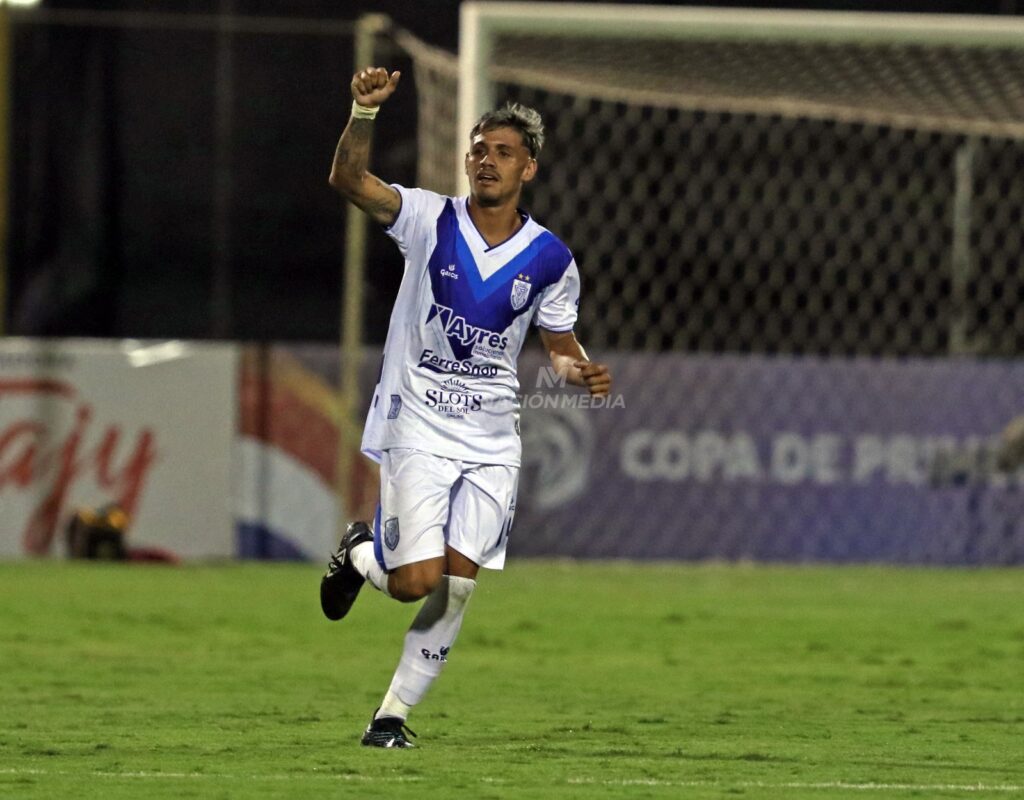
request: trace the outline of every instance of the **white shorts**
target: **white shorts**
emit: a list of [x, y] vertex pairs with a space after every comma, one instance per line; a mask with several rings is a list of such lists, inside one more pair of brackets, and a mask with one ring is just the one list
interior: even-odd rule
[[446, 544], [482, 567], [500, 570], [504, 565], [506, 546], [514, 517], [519, 468], [505, 465], [477, 464], [442, 457], [410, 449], [392, 449], [383, 452], [380, 463], [381, 495], [374, 523], [374, 547], [378, 562], [388, 571], [407, 564], [444, 556]]

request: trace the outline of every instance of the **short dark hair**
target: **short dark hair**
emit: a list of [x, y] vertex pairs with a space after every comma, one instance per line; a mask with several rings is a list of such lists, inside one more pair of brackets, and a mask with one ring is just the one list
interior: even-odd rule
[[509, 102], [504, 107], [485, 113], [475, 124], [470, 133], [471, 140], [481, 133], [487, 131], [507, 127], [518, 131], [532, 158], [536, 158], [544, 144], [544, 129], [541, 115], [534, 109], [519, 103]]

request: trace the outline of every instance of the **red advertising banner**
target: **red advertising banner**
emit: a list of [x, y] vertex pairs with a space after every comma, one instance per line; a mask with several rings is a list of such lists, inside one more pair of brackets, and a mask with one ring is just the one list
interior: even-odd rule
[[128, 547], [155, 549], [172, 557], [215, 557], [235, 554], [232, 511], [232, 448], [235, 434], [237, 353], [234, 346], [171, 342], [56, 341], [10, 339], [0, 342], [0, 557], [61, 555], [65, 550], [65, 535], [75, 511], [117, 504], [128, 517]]

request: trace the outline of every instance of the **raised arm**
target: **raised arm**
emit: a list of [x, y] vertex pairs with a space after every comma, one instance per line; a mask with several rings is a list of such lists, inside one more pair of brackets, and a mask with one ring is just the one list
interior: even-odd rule
[[386, 68], [372, 67], [360, 71], [353, 76], [351, 87], [353, 99], [352, 114], [336, 148], [329, 182], [331, 186], [380, 224], [389, 225], [394, 223], [401, 206], [400, 196], [395, 189], [367, 171], [375, 115], [379, 108], [394, 92], [400, 79], [399, 71], [389, 74]]
[[550, 331], [544, 328], [539, 328], [542, 342], [549, 355], [553, 367], [558, 374], [564, 376], [567, 382], [574, 385], [586, 387], [592, 396], [607, 396], [611, 387], [611, 375], [606, 365], [592, 362], [588, 358], [582, 346], [577, 340], [573, 331], [559, 332]]

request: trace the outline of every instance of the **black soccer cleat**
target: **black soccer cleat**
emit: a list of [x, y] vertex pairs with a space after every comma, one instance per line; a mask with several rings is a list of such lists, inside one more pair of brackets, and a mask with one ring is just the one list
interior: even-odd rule
[[409, 741], [408, 736], [416, 737], [415, 733], [404, 724], [404, 720], [397, 717], [384, 717], [372, 719], [361, 738], [361, 744], [365, 746], [385, 748], [415, 748], [414, 744]]
[[353, 547], [364, 542], [372, 542], [373, 534], [366, 522], [357, 521], [349, 524], [336, 552], [331, 556], [327, 571], [321, 580], [320, 591], [321, 608], [326, 617], [331, 620], [340, 620], [347, 614], [354, 602], [365, 580], [350, 562], [350, 554]]

